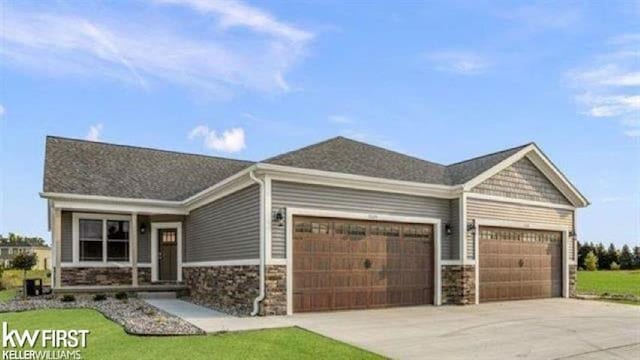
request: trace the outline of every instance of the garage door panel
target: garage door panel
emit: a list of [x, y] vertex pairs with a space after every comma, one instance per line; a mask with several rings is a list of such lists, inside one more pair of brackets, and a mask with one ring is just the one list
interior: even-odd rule
[[354, 309], [423, 304], [432, 303], [433, 295], [433, 229], [432, 225], [404, 224], [370, 221], [355, 221], [343, 219], [332, 219], [301, 217], [294, 217], [293, 274], [294, 312]]
[[562, 259], [561, 236], [560, 232], [485, 227], [481, 227], [479, 244], [480, 258], [480, 300], [484, 302], [489, 301], [527, 299], [560, 296], [562, 291]]

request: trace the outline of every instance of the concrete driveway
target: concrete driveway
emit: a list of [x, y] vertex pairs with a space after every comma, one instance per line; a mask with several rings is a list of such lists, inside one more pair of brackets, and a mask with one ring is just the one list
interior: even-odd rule
[[375, 310], [304, 314], [295, 315], [289, 318], [297, 325], [312, 331], [392, 358], [403, 359], [634, 359], [640, 359], [640, 307], [593, 301], [562, 299], [538, 300], [494, 303], [463, 307], [451, 306], [435, 307], [431, 306]]

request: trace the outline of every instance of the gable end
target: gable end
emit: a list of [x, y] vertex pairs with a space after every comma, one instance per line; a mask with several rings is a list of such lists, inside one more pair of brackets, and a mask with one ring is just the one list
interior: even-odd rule
[[526, 156], [498, 173], [471, 189], [472, 192], [504, 197], [566, 205], [572, 204], [531, 161]]

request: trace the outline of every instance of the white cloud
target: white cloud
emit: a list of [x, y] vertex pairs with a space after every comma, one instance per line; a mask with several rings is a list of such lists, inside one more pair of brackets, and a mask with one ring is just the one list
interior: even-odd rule
[[439, 51], [426, 54], [426, 59], [432, 64], [433, 68], [439, 71], [448, 72], [464, 75], [476, 75], [485, 72], [492, 64], [484, 57], [476, 53], [465, 51]]
[[497, 14], [502, 18], [515, 22], [520, 28], [530, 31], [538, 31], [560, 29], [567, 29], [573, 27], [582, 17], [580, 9], [576, 6], [566, 6], [561, 3], [554, 4], [550, 3], [543, 6], [537, 5], [527, 5], [509, 9], [510, 10]]
[[352, 118], [348, 117], [349, 116], [334, 114], [336, 115], [332, 115], [328, 116], [328, 120], [333, 123], [340, 124], [352, 124], [355, 122]]
[[[220, 2], [167, 0], [161, 2], [169, 2], [197, 10], [192, 15], [195, 24], [208, 24], [190, 32], [170, 21], [142, 18], [134, 22], [118, 16], [106, 17], [72, 15], [56, 8], [33, 12], [21, 10], [5, 4], [3, 8], [3, 29], [0, 33], [1, 48], [0, 57], [5, 64], [54, 76], [82, 76], [105, 77], [147, 88], [156, 83], [166, 83], [181, 85], [213, 96], [228, 97], [239, 91], [248, 90], [271, 93], [290, 91], [285, 77], [288, 72], [304, 55], [313, 34], [281, 22], [262, 10], [237, 2], [226, 1]], [[206, 18], [212, 18], [219, 27], [211, 29]], [[242, 27], [249, 32], [229, 32], [232, 27]]]
[[609, 118], [619, 120], [624, 128], [623, 132], [627, 137], [640, 137], [640, 51], [635, 50], [640, 47], [640, 34], [625, 34], [612, 38], [608, 44], [613, 47], [609, 51], [589, 59], [588, 64], [568, 71], [567, 76], [571, 85], [577, 89], [576, 99], [583, 108], [586, 115], [599, 118]]
[[91, 141], [101, 141], [100, 137], [103, 129], [103, 124], [99, 123], [94, 125], [90, 126], [89, 130], [85, 138], [86, 140]]
[[154, 0], [160, 3], [179, 5], [189, 7], [199, 12], [214, 14], [220, 17], [220, 25], [225, 28], [236, 27], [245, 27], [255, 31], [267, 34], [276, 37], [286, 39], [292, 42], [303, 42], [313, 38], [313, 34], [296, 28], [279, 21], [269, 14], [259, 9], [244, 4], [238, 1], [228, 0]]
[[6, 112], [5, 108], [1, 103], [0, 106], [0, 117], [3, 117], [4, 116]]
[[240, 151], [246, 148], [245, 139], [245, 131], [241, 128], [234, 128], [223, 131], [221, 135], [220, 135], [215, 131], [208, 128], [209, 126], [201, 125], [196, 127], [189, 132], [188, 137], [191, 140], [200, 137], [204, 138], [204, 146], [209, 149], [218, 151], [229, 152], [231, 153]]

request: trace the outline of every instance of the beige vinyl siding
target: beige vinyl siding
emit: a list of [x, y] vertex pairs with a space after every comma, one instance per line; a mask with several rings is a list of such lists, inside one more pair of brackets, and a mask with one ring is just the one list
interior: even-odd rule
[[259, 259], [260, 221], [260, 194], [258, 185], [252, 185], [192, 211], [187, 218], [187, 233], [184, 251], [186, 262], [213, 261], [249, 259]]
[[476, 259], [475, 258], [475, 250], [476, 246], [475, 241], [475, 236], [474, 232], [471, 231], [467, 231], [466, 234], [467, 238], [466, 245], [466, 258], [470, 260]]
[[552, 203], [570, 205], [570, 203], [564, 196], [529, 159], [525, 157], [512, 165], [496, 174], [475, 187], [471, 191], [473, 192], [497, 196]]
[[[272, 204], [273, 210], [290, 207], [311, 208], [330, 210], [386, 214], [404, 216], [428, 217], [441, 219], [443, 225], [452, 221], [451, 210], [451, 200], [390, 193], [305, 184], [277, 181], [272, 182]], [[275, 222], [272, 226], [272, 258], [281, 259], [286, 257], [285, 234], [285, 226], [279, 227]], [[456, 235], [448, 236], [444, 235], [442, 243], [442, 255], [443, 259], [458, 258], [457, 244], [453, 248], [457, 252], [453, 255], [451, 241], [458, 242]]]

